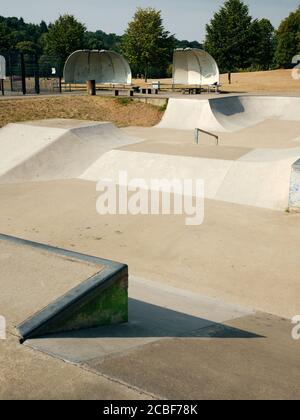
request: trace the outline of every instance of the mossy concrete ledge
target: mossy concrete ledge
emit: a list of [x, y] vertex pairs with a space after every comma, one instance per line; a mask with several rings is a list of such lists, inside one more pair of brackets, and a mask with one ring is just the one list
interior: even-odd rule
[[[84, 281], [15, 327], [22, 343], [29, 338], [35, 338], [48, 334], [52, 334], [90, 328], [124, 323], [128, 322], [128, 266], [123, 264], [54, 247], [9, 236], [0, 234], [0, 240], [38, 250], [44, 253], [54, 254], [72, 260], [89, 263], [101, 267], [101, 271]], [[51, 284], [47, 285], [50, 289]]]

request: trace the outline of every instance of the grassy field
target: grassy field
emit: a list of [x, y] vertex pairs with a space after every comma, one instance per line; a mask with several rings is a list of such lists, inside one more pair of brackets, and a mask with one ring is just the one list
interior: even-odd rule
[[222, 89], [231, 92], [275, 92], [300, 93], [300, 80], [295, 80], [292, 76], [292, 70], [273, 70], [275, 71], [235, 73], [232, 74], [232, 84], [229, 86], [228, 79], [228, 74], [221, 76]]
[[0, 127], [12, 122], [34, 120], [52, 118], [67, 118], [87, 120], [106, 121], [110, 121], [114, 123], [119, 127], [132, 126], [153, 126], [159, 122], [163, 113], [159, 108], [151, 105], [125, 99], [103, 98], [99, 97], [81, 96], [74, 96], [68, 97], [64, 96], [62, 97], [32, 98], [6, 100], [0, 101]]
[[[240, 92], [250, 92], [248, 93], [257, 92], [267, 92], [271, 93], [273, 92], [300, 93], [300, 79], [298, 80], [293, 79], [292, 74], [292, 70], [273, 70], [275, 71], [253, 72], [232, 73], [232, 84], [229, 86], [228, 79], [228, 75], [226, 74], [221, 75], [222, 91], [237, 93]], [[165, 84], [170, 86], [172, 83], [172, 79], [160, 79], [162, 86]], [[145, 85], [144, 81], [135, 78], [134, 83], [140, 85]], [[155, 79], [147, 81], [150, 83]]]

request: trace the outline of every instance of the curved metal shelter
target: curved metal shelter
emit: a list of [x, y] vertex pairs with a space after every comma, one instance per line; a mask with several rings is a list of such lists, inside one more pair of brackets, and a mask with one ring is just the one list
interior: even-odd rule
[[132, 84], [132, 73], [129, 65], [125, 58], [116, 52], [103, 50], [78, 50], [71, 54], [66, 61], [64, 68], [64, 79], [66, 83], [85, 83], [89, 80], [94, 80], [98, 83], [107, 84]]
[[0, 55], [0, 80], [5, 80], [6, 78], [6, 62], [5, 57]]
[[178, 49], [174, 51], [173, 62], [173, 83], [183, 85], [208, 85], [219, 84], [220, 80], [220, 75], [218, 66], [213, 57], [204, 50], [187, 48], [188, 49]]

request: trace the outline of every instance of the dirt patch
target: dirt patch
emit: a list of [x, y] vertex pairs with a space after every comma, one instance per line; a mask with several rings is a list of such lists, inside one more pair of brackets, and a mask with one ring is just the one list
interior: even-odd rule
[[123, 100], [111, 98], [106, 98], [83, 96], [74, 96], [70, 97], [58, 97], [36, 98], [5, 100], [0, 102], [0, 128], [8, 123], [51, 118], [65, 118], [100, 121], [109, 121], [114, 123], [119, 127], [124, 127], [133, 125], [147, 127], [156, 125], [161, 119], [163, 112], [157, 107], [148, 104], [127, 100]]

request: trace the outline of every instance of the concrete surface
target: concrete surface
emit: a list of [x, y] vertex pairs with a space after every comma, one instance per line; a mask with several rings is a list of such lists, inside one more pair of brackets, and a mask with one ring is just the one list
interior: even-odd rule
[[[263, 314], [259, 314], [242, 318], [226, 323], [227, 328], [214, 327], [202, 330], [203, 335], [207, 334], [208, 338], [202, 339], [197, 336], [193, 338], [179, 338], [162, 340], [122, 354], [109, 356], [104, 360], [100, 358], [86, 363], [90, 368], [127, 382], [132, 385], [137, 386], [171, 400], [186, 399], [221, 399], [225, 400], [276, 399], [298, 400], [300, 396], [299, 385], [300, 377], [299, 342], [293, 341], [291, 337], [291, 325], [289, 321]], [[261, 338], [232, 338], [230, 331], [231, 327], [257, 334]]]
[[0, 399], [3, 400], [41, 400], [65, 400], [114, 400], [116, 399], [127, 400], [151, 399], [152, 397], [148, 394], [115, 380], [110, 379], [100, 374], [90, 372], [88, 369], [81, 369], [71, 364], [67, 364], [55, 359], [40, 352], [35, 351], [19, 343], [14, 337], [9, 335], [7, 340], [0, 340]]
[[58, 119], [34, 122], [10, 124], [0, 130], [0, 151], [2, 158], [0, 164], [0, 183], [34, 180], [44, 180], [74, 178], [78, 177], [97, 159], [103, 154], [115, 147], [132, 143], [136, 140], [127, 136], [110, 123], [105, 123]]
[[[229, 160], [229, 153], [233, 155], [231, 150], [224, 153], [226, 159], [213, 158], [213, 150], [207, 152], [212, 157], [190, 157], [182, 155], [142, 152], [142, 147], [139, 151], [125, 150], [113, 150], [101, 157], [86, 171], [79, 178], [95, 182], [105, 177], [113, 180], [118, 186], [120, 172], [126, 169], [129, 183], [131, 179], [144, 179], [149, 187], [152, 179], [159, 179], [180, 180], [183, 186], [184, 180], [191, 180], [195, 181], [199, 179], [204, 181], [204, 197], [211, 199], [245, 205], [284, 211], [289, 207], [291, 168], [300, 155], [300, 148], [281, 150], [255, 150], [245, 154], [237, 160]], [[166, 150], [158, 145], [156, 152]], [[235, 155], [239, 154], [242, 150], [236, 150]], [[223, 151], [218, 147], [219, 156]]]
[[[291, 173], [293, 164], [300, 159], [300, 119], [298, 110], [300, 103], [300, 98], [295, 97], [241, 96], [195, 100], [191, 99], [171, 99], [162, 121], [156, 129], [142, 131], [131, 129], [122, 131], [108, 123], [86, 123], [54, 120], [23, 124], [12, 124], [0, 130], [0, 151], [5, 157], [0, 165], [0, 183], [10, 182], [77, 178], [95, 181], [107, 177], [117, 180], [120, 170], [128, 170], [130, 177], [150, 179], [159, 178], [202, 179], [205, 183], [205, 198], [252, 206], [284, 211], [289, 208], [291, 188]], [[219, 133], [219, 147], [213, 146], [211, 136], [200, 134], [201, 145], [193, 144], [192, 132], [196, 127]]]
[[[285, 121], [277, 119], [266, 119], [266, 120], [234, 132], [218, 132], [214, 130], [211, 132], [219, 136], [219, 148], [238, 149], [251, 149], [247, 151], [255, 149], [280, 149], [295, 148], [300, 146], [300, 121]], [[205, 134], [200, 133], [199, 139], [201, 147], [197, 146], [195, 143], [193, 130], [184, 130], [153, 127], [149, 128], [137, 127], [129, 127], [121, 129], [129, 137], [139, 138], [142, 142], [132, 145], [124, 146], [119, 148], [131, 150], [145, 145], [156, 145], [156, 144], [181, 147], [180, 151], [185, 155], [185, 147], [192, 146], [198, 151], [198, 156], [201, 156], [202, 146], [215, 146], [215, 141]], [[218, 147], [212, 147], [213, 153], [218, 153]]]
[[[176, 120], [177, 127], [165, 128], [116, 130], [109, 125], [74, 126], [72, 121], [65, 125], [68, 134], [83, 130], [77, 149], [75, 137], [65, 138], [59, 121], [22, 125], [29, 140], [6, 133], [0, 149], [8, 152], [0, 165], [6, 178], [0, 186], [1, 207], [0, 218], [0, 232], [81, 252], [128, 263], [133, 277], [130, 305], [131, 321], [127, 327], [89, 330], [31, 341], [22, 347], [9, 332], [7, 340], [0, 340], [0, 398], [75, 398], [112, 399], [116, 398], [279, 399], [299, 399], [300, 366], [299, 361], [299, 342], [291, 339], [292, 325], [290, 319], [300, 312], [299, 249], [300, 215], [247, 206], [251, 204], [282, 209], [288, 197], [292, 164], [299, 159], [299, 98], [292, 99], [254, 98], [226, 99], [227, 103], [191, 100]], [[118, 168], [128, 169], [132, 176], [144, 176], [171, 174], [207, 177], [207, 192], [215, 200], [205, 199], [205, 221], [201, 226], [187, 227], [183, 216], [99, 216], [96, 211], [97, 194], [94, 182], [75, 179], [12, 183], [17, 180], [51, 179], [55, 173], [60, 177], [96, 177], [114, 175]], [[22, 291], [25, 286], [20, 268], [8, 263], [19, 255], [0, 248], [2, 270], [8, 269], [1, 278], [9, 292], [14, 284], [7, 274], [16, 271], [12, 279], [23, 287], [12, 291], [26, 302], [20, 306], [26, 316], [31, 295], [43, 294], [43, 284], [38, 282], [38, 269], [31, 277], [33, 256], [26, 254], [23, 259], [26, 263], [21, 269], [33, 282], [33, 289]], [[204, 123], [220, 132], [221, 148], [206, 145], [196, 150], [191, 129], [196, 121]], [[41, 136], [43, 145], [31, 138], [36, 130], [49, 133], [49, 138]], [[14, 319], [16, 306], [10, 297], [5, 304]], [[171, 104], [163, 124], [168, 124], [174, 116]], [[60, 152], [64, 157], [62, 167], [51, 167], [51, 161], [59, 162]], [[79, 269], [71, 281], [81, 281]], [[98, 140], [107, 127], [106, 141]], [[47, 263], [63, 269], [65, 264]], [[77, 364], [72, 366], [54, 357]], [[79, 159], [86, 149], [88, 154]]]
[[1, 288], [0, 299], [1, 315], [5, 316], [10, 331], [14, 333], [14, 328], [22, 322], [31, 317], [55, 300], [65, 294], [85, 280], [103, 269], [103, 266], [101, 266], [69, 259], [56, 255], [52, 255], [29, 247], [17, 245], [0, 241], [0, 256], [1, 262], [0, 266]]
[[[252, 314], [252, 310], [235, 305], [230, 305], [216, 299], [212, 299], [189, 291], [168, 286], [164, 284], [151, 282], [147, 279], [131, 277], [129, 282], [130, 286], [129, 295], [129, 323], [118, 326], [87, 329], [71, 333], [54, 334], [26, 341], [26, 345], [73, 363], [82, 363], [96, 358], [105, 357], [125, 352], [166, 337], [199, 336], [203, 337], [196, 332], [207, 327], [216, 327], [227, 321]], [[257, 337], [241, 330], [233, 329], [231, 334], [235, 337], [252, 338]]]
[[300, 116], [299, 111], [300, 101], [300, 97], [256, 96], [236, 96], [200, 100], [186, 99], [177, 99], [171, 98], [167, 109], [159, 127], [183, 130], [193, 130], [198, 127], [209, 131], [232, 132], [257, 124], [268, 119], [277, 119], [285, 121], [300, 121]]
[[99, 216], [96, 210], [96, 201], [99, 195], [95, 190], [95, 184], [84, 181], [67, 181], [0, 185], [1, 208], [0, 219], [0, 231], [9, 234], [73, 250], [91, 255], [100, 255], [105, 258], [128, 263], [131, 275], [135, 275], [150, 279], [243, 306], [289, 318], [299, 313], [300, 299], [299, 269], [300, 225], [300, 215], [276, 212], [268, 210], [209, 200], [205, 200], [205, 216], [203, 225], [190, 227], [186, 226], [184, 216]]

